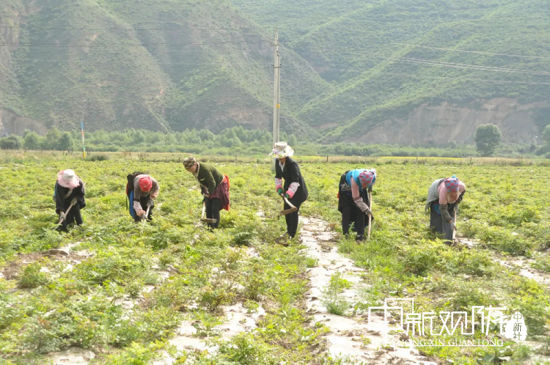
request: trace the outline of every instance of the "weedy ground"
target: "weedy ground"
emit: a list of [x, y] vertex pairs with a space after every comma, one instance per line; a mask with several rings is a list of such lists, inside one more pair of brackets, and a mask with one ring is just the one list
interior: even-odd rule
[[[194, 319], [199, 335], [215, 338], [214, 325], [223, 321], [221, 307], [241, 302], [252, 310], [260, 305], [267, 311], [256, 330], [227, 339], [218, 336], [219, 351], [214, 355], [194, 351], [180, 357], [179, 362], [216, 363], [339, 363], [323, 353], [325, 327], [311, 326], [303, 303], [308, 284], [306, 270], [311, 264], [297, 242], [285, 248], [274, 241], [285, 230], [284, 220], [275, 218], [282, 205], [275, 193], [270, 159], [222, 160], [213, 162], [221, 172], [230, 176], [232, 209], [222, 212], [221, 229], [211, 231], [199, 223], [202, 198], [195, 179], [178, 161], [182, 156], [132, 154], [112, 155], [106, 160], [84, 161], [75, 156], [44, 153], [4, 156], [0, 162], [0, 193], [4, 200], [0, 215], [0, 359], [8, 363], [44, 363], [50, 353], [74, 347], [90, 349], [97, 355], [91, 363], [149, 363], [164, 350], [171, 351], [168, 341], [182, 320]], [[548, 253], [550, 246], [550, 209], [546, 201], [550, 193], [550, 166], [504, 161], [495, 163], [453, 159], [388, 159], [328, 162], [318, 159], [302, 160], [297, 156], [311, 196], [301, 209], [301, 214], [323, 218], [340, 233], [336, 194], [340, 173], [355, 167], [375, 167], [379, 173], [373, 194], [375, 222], [370, 241], [359, 246], [352, 239], [339, 238], [340, 250], [368, 271], [366, 301], [354, 304], [359, 309], [381, 304], [385, 297], [415, 297], [419, 311], [468, 310], [475, 305], [504, 306], [525, 315], [529, 332], [529, 346], [506, 342], [502, 349], [435, 347], [423, 350], [428, 355], [457, 363], [497, 362], [503, 359], [520, 363], [550, 355], [550, 342], [548, 338], [550, 289], [496, 262], [495, 256], [532, 258], [534, 271], [549, 272]], [[472, 249], [447, 246], [429, 231], [424, 206], [427, 190], [434, 179], [455, 174], [467, 184], [467, 192], [460, 208], [457, 225], [460, 234], [480, 243]], [[57, 171], [72, 167], [86, 183], [87, 208], [82, 209], [84, 224], [65, 233], [57, 233], [52, 195]], [[127, 212], [124, 191], [128, 172], [145, 171], [157, 179], [161, 188], [151, 223], [135, 224]], [[74, 245], [71, 255], [51, 255], [52, 249]], [[327, 292], [337, 292], [345, 283], [336, 276]], [[336, 294], [333, 309], [339, 311]], [[247, 254], [252, 247], [258, 255]]]

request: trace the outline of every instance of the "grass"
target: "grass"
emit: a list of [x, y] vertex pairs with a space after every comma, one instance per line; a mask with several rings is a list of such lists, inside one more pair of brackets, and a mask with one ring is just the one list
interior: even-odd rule
[[[0, 273], [18, 261], [19, 254], [35, 254], [36, 261], [22, 265], [13, 278], [0, 277], [0, 358], [9, 363], [39, 363], [47, 360], [48, 353], [75, 347], [92, 350], [97, 356], [96, 363], [148, 363], [164, 348], [183, 318], [194, 318], [199, 334], [219, 343], [218, 354], [191, 353], [179, 354], [180, 361], [262, 363], [310, 363], [324, 360], [322, 338], [325, 328], [311, 323], [303, 304], [308, 285], [306, 270], [318, 264], [313, 259], [304, 257], [299, 245], [279, 246], [274, 241], [284, 230], [284, 220], [275, 220], [270, 213], [281, 209], [273, 190], [273, 178], [269, 160], [215, 161], [215, 165], [232, 179], [232, 210], [222, 212], [222, 229], [210, 231], [198, 223], [202, 200], [195, 180], [178, 162], [179, 155], [147, 155], [145, 160], [126, 155], [111, 154], [105, 161], [83, 161], [71, 156], [25, 154], [0, 158], [1, 193], [6, 199], [6, 206], [18, 208], [0, 210]], [[373, 210], [376, 217], [370, 241], [362, 246], [342, 238], [338, 248], [368, 272], [365, 279], [369, 286], [361, 303], [342, 303], [337, 297], [350, 283], [335, 273], [325, 294], [330, 312], [343, 315], [350, 306], [359, 309], [378, 304], [388, 297], [415, 297], [419, 310], [460, 310], [475, 305], [497, 305], [520, 311], [525, 316], [531, 341], [544, 338], [550, 317], [548, 289], [495, 263], [494, 255], [536, 256], [534, 267], [544, 272], [548, 266], [543, 253], [548, 247], [548, 228], [544, 224], [550, 217], [545, 198], [549, 193], [547, 185], [539, 183], [550, 177], [550, 167], [525, 161], [517, 166], [489, 160], [431, 159], [418, 160], [390, 158], [328, 162], [313, 157], [302, 160], [298, 157], [311, 196], [301, 209], [302, 215], [321, 216], [340, 232], [336, 196], [339, 173], [354, 167], [377, 167], [378, 177], [373, 193]], [[455, 174], [468, 186], [458, 217], [458, 232], [482, 243], [472, 250], [449, 247], [430, 234], [422, 205], [430, 183], [436, 178]], [[83, 211], [84, 225], [63, 235], [54, 230], [56, 219], [51, 195], [57, 170], [72, 167], [87, 184], [87, 206]], [[135, 225], [125, 210], [124, 188], [128, 171], [146, 170], [159, 180], [161, 188], [152, 223]], [[221, 308], [241, 302], [251, 309], [261, 305], [266, 311], [256, 330], [225, 340], [214, 329], [223, 320]], [[490, 351], [444, 347], [425, 349], [429, 355], [461, 363], [489, 360]], [[69, 271], [63, 258], [41, 259], [43, 250], [80, 242], [75, 249], [90, 252]], [[496, 355], [519, 359], [539, 357], [542, 350], [506, 342], [507, 351]], [[156, 285], [153, 291], [144, 291], [145, 285]]]
[[332, 274], [329, 284], [324, 293], [324, 297], [323, 304], [326, 306], [328, 313], [339, 315], [343, 315], [351, 304], [346, 301], [338, 296], [346, 289], [351, 288], [351, 283], [342, 277], [340, 273]]

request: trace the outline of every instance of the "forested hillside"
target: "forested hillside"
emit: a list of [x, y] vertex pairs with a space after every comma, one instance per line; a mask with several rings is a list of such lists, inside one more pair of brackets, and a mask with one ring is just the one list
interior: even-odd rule
[[275, 0], [257, 3], [240, 0], [232, 0], [257, 21], [279, 29], [282, 41], [307, 60], [322, 77], [334, 87], [325, 89], [314, 99], [303, 105], [296, 115], [310, 124], [329, 131], [327, 140], [351, 139], [368, 141], [409, 143], [413, 140], [465, 141], [471, 139], [472, 130], [483, 120], [499, 124], [508, 138], [528, 140], [550, 121], [547, 115], [550, 90], [550, 49], [543, 47], [550, 39], [550, 8], [540, 1], [444, 1], [440, 2], [403, 0], [388, 2], [351, 0], [339, 2], [304, 0], [295, 2], [291, 9], [285, 1]]
[[348, 0], [339, 2], [306, 0], [253, 2], [242, 0], [137, 2], [126, 0], [53, 1], [9, 0], [0, 3], [0, 134], [23, 133], [26, 128], [42, 132], [53, 126], [66, 130], [75, 130], [83, 119], [89, 129], [123, 130], [131, 127], [163, 131], [180, 131], [190, 128], [207, 128], [216, 133], [232, 126], [270, 130], [272, 115], [273, 73], [273, 33], [276, 28], [280, 35], [282, 68], [281, 73], [282, 129], [311, 141], [330, 142], [344, 141], [411, 144], [471, 143], [474, 129], [482, 123], [495, 123], [501, 128], [505, 141], [532, 143], [550, 120], [550, 50], [545, 46], [550, 40], [550, 8], [543, 2], [532, 0], [447, 1], [435, 2], [424, 0], [372, 1]]
[[[146, 128], [156, 130], [178, 130], [203, 127], [216, 131], [239, 124], [250, 125], [256, 128], [265, 128], [271, 120], [272, 48], [254, 25], [234, 13], [233, 9], [219, 1], [205, 3], [192, 1], [145, 3], [125, 1], [44, 1], [39, 3], [23, 0], [4, 3], [0, 23], [4, 31], [1, 75], [10, 81], [3, 89], [1, 103], [6, 122], [10, 116], [30, 117], [47, 127], [55, 126], [70, 130], [83, 118], [90, 129]], [[295, 56], [295, 61], [287, 63], [287, 74], [303, 87], [295, 90], [295, 100], [309, 100], [309, 95], [322, 82], [313, 74], [302, 71], [308, 65]], [[299, 123], [283, 112], [283, 119], [290, 130], [299, 127]], [[19, 132], [23, 131], [19, 118], [11, 127]]]

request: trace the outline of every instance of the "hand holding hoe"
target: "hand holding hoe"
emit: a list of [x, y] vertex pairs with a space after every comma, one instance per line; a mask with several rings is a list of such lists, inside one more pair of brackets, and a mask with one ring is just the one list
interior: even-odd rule
[[66, 210], [65, 212], [60, 212], [60, 218], [58, 224], [58, 226], [61, 225], [66, 218], [70, 210], [77, 202], [76, 198], [73, 198], [70, 205], [69, 206]]
[[280, 215], [285, 215], [296, 212], [298, 209], [282, 194], [280, 194], [284, 201], [284, 202], [291, 208], [280, 211]]

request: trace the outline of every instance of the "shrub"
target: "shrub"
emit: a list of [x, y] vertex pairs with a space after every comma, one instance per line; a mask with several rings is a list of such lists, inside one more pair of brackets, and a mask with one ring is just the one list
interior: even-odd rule
[[101, 154], [102, 155], [93, 155], [88, 158], [89, 161], [104, 161], [109, 159], [109, 156]]

